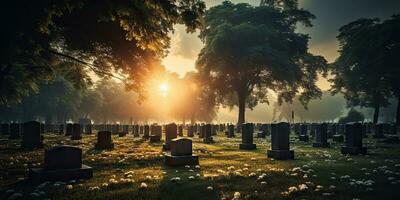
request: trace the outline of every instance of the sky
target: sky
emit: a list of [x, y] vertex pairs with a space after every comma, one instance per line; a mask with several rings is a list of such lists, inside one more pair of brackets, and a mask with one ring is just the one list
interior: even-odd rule
[[[360, 18], [378, 18], [385, 19], [396, 13], [400, 13], [400, 0], [299, 0], [300, 7], [304, 8], [314, 14], [316, 18], [313, 22], [313, 27], [309, 28], [299, 26], [298, 32], [309, 34], [310, 38], [309, 47], [309, 51], [314, 54], [324, 56], [328, 62], [333, 62], [338, 56], [338, 43], [336, 39], [337, 34], [340, 27]], [[203, 45], [198, 36], [198, 32], [191, 34], [186, 34], [184, 26], [177, 25], [174, 33], [171, 33], [171, 46], [168, 56], [163, 59], [163, 63], [168, 70], [177, 73], [182, 77], [186, 72], [195, 70], [195, 62], [200, 51]], [[249, 121], [260, 121], [260, 117], [270, 115], [272, 108], [266, 105], [258, 105], [253, 112], [247, 112], [247, 117]], [[220, 121], [231, 120], [236, 119], [236, 110], [230, 111], [222, 108], [218, 117]], [[326, 90], [330, 88], [330, 86], [326, 79], [321, 78], [317, 84], [321, 89]], [[248, 3], [255, 6], [259, 5], [260, 0], [231, 0], [235, 3]], [[221, 3], [224, 0], [205, 0], [206, 4], [208, 8]]]

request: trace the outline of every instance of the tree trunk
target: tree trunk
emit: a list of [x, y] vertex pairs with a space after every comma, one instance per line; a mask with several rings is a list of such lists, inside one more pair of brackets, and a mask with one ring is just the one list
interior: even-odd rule
[[396, 125], [399, 126], [400, 124], [400, 94], [398, 97], [398, 102], [396, 116]]
[[245, 111], [246, 101], [246, 97], [245, 92], [239, 92], [237, 93], [238, 95], [238, 102], [239, 106], [238, 104], [239, 110], [238, 121], [238, 125], [241, 126], [241, 124], [245, 123]]

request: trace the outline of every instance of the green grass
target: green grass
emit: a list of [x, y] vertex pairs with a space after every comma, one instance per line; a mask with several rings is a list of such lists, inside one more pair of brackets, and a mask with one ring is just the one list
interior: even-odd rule
[[[68, 137], [51, 134], [45, 134], [45, 148], [61, 144], [77, 146], [83, 149], [83, 162], [94, 168], [94, 178], [87, 180], [78, 180], [74, 183], [67, 183], [57, 186], [53, 182], [42, 188], [36, 188], [42, 183], [35, 183], [26, 178], [27, 168], [43, 166], [43, 149], [28, 151], [19, 149], [20, 140], [8, 141], [3, 135], [0, 139], [0, 199], [6, 199], [13, 193], [22, 193], [25, 199], [35, 199], [29, 194], [43, 192], [37, 199], [168, 199], [232, 199], [235, 192], [240, 192], [240, 199], [400, 199], [400, 193], [398, 189], [400, 185], [400, 144], [386, 144], [370, 138], [363, 141], [368, 145], [369, 156], [344, 156], [340, 154], [340, 145], [334, 144], [329, 148], [312, 148], [311, 143], [301, 143], [292, 138], [291, 146], [295, 151], [295, 160], [289, 161], [279, 161], [267, 158], [266, 152], [270, 147], [270, 139], [254, 139], [258, 150], [250, 151], [243, 151], [238, 149], [240, 138], [228, 139], [220, 132], [214, 139], [215, 144], [203, 144], [199, 138], [193, 138], [194, 143], [193, 150], [200, 158], [200, 168], [191, 167], [170, 168], [163, 165], [162, 143], [153, 144], [130, 135], [124, 137], [112, 136], [116, 147], [112, 150], [100, 151], [93, 149], [96, 138], [95, 134], [91, 135], [83, 135], [82, 141], [71, 141]], [[301, 191], [284, 194], [292, 186], [297, 187], [301, 184], [306, 184], [308, 189]], [[375, 182], [370, 187], [358, 184], [350, 185], [351, 179], [356, 179], [352, 182], [371, 180]], [[130, 171], [134, 173], [129, 177], [135, 181], [128, 183], [121, 183], [120, 178], [128, 178], [124, 174]], [[111, 184], [109, 179], [115, 179], [119, 183]], [[291, 171], [298, 166], [304, 171]], [[139, 188], [142, 182], [146, 184], [147, 188]], [[343, 179], [339, 178], [348, 174], [350, 178]], [[73, 189], [66, 189], [68, 184], [73, 185]], [[89, 191], [93, 187], [99, 187], [99, 190]], [[172, 181], [175, 177], [180, 177], [180, 181]], [[308, 169], [307, 178], [303, 177]], [[262, 173], [266, 176], [259, 178]], [[256, 176], [249, 176], [252, 172]], [[190, 180], [191, 175], [196, 178]], [[109, 186], [102, 186], [105, 182]], [[212, 186], [212, 190], [206, 189]]]

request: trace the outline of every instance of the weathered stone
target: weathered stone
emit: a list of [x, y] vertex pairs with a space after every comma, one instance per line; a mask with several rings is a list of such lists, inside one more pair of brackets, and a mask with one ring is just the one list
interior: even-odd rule
[[382, 138], [386, 137], [384, 135], [385, 124], [381, 123], [379, 123], [375, 125], [375, 133], [373, 137], [376, 138]]
[[64, 135], [68, 136], [72, 135], [73, 129], [73, 124], [69, 123], [67, 124], [66, 125], [66, 134]]
[[204, 124], [203, 137], [203, 142], [207, 144], [213, 143], [213, 139], [211, 135], [212, 135], [212, 128], [211, 124], [206, 124], [205, 126]]
[[256, 144], [253, 143], [253, 139], [254, 125], [251, 123], [244, 123], [246, 124], [242, 124], [242, 142], [243, 143], [239, 144], [239, 148], [243, 150], [252, 150], [256, 149]]
[[20, 138], [20, 124], [18, 123], [11, 123], [10, 126], [10, 132], [9, 139], [16, 139]]
[[150, 129], [149, 125], [144, 125], [143, 128], [143, 139], [147, 140], [148, 138], [149, 140], [150, 134]]
[[167, 124], [165, 127], [165, 144], [163, 146], [163, 150], [170, 150], [170, 146], [171, 140], [177, 138], [177, 125], [174, 123], [170, 124]]
[[313, 147], [329, 147], [329, 142], [328, 144], [327, 139], [328, 125], [325, 123], [323, 123], [319, 125], [316, 127], [315, 139], [315, 142], [313, 143]]
[[160, 142], [162, 133], [162, 127], [158, 125], [152, 125], [150, 128], [151, 133], [150, 138], [150, 142]]
[[1, 124], [1, 134], [4, 135], [9, 135], [10, 133], [10, 125], [8, 123], [5, 123]]
[[73, 126], [72, 130], [73, 129], [71, 137], [71, 140], [80, 140], [82, 138], [81, 135], [81, 125], [79, 123], [75, 123], [74, 122]]
[[294, 151], [290, 149], [289, 138], [290, 130], [290, 126], [288, 123], [282, 122], [281, 123], [271, 124], [271, 150], [267, 150], [267, 157], [281, 160], [294, 159]]
[[30, 170], [29, 174], [32, 179], [43, 181], [71, 180], [93, 178], [93, 172], [91, 167], [82, 164], [82, 151], [80, 148], [69, 146], [58, 146], [45, 151], [44, 160], [44, 168], [35, 168]]
[[192, 140], [191, 140], [187, 138], [177, 138], [172, 140], [170, 144], [171, 148], [171, 154], [166, 154], [165, 157], [165, 163], [170, 166], [178, 166], [193, 165], [197, 165], [199, 164], [198, 160], [198, 156], [192, 154]]
[[42, 141], [42, 137], [40, 133], [40, 123], [36, 121], [30, 121], [24, 123], [24, 133], [22, 139], [21, 147], [24, 148], [33, 148], [42, 147], [43, 145]]
[[227, 133], [228, 138], [234, 138], [235, 136], [234, 130], [235, 126], [231, 124], [229, 125], [228, 126], [228, 135]]
[[97, 134], [97, 143], [95, 144], [95, 148], [98, 149], [110, 149], [114, 148], [114, 145], [112, 141], [112, 136], [111, 132], [107, 131], [99, 131]]
[[344, 154], [356, 155], [357, 154], [366, 154], [367, 152], [367, 148], [363, 146], [362, 141], [362, 127], [361, 123], [347, 123], [345, 127], [345, 140], [346, 138], [345, 146], [341, 147], [341, 153]]

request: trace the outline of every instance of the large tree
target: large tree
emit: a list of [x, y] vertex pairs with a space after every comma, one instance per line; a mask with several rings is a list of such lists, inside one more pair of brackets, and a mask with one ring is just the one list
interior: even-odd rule
[[[159, 1], [137, 0], [120, 0], [116, 1], [104, 0], [85, 0], [81, 1], [61, 0], [54, 1], [50, 0], [31, 1], [27, 0], [14, 0], [3, 4], [0, 11], [2, 20], [2, 24], [0, 64], [0, 104], [8, 104], [18, 101], [31, 92], [38, 92], [38, 84], [43, 80], [49, 80], [53, 78], [56, 71], [68, 71], [73, 74], [70, 81], [80, 81], [91, 78], [86, 75], [89, 68], [101, 76], [117, 76], [111, 72], [122, 73], [122, 77], [129, 88], [141, 93], [144, 79], [152, 69], [152, 64], [166, 54], [166, 50], [169, 45], [169, 34], [173, 29], [173, 25], [178, 23], [186, 25], [188, 31], [194, 31], [200, 24], [200, 18], [205, 8], [205, 4], [200, 0], [171, 0]], [[73, 61], [76, 65], [64, 65], [63, 63]]]
[[267, 90], [277, 93], [279, 103], [286, 101], [291, 101], [296, 94], [300, 94], [300, 100], [305, 106], [311, 98], [321, 96], [322, 92], [315, 84], [319, 72], [325, 72], [326, 66], [326, 60], [319, 56], [314, 56], [307, 52], [309, 36], [295, 32], [297, 23], [302, 23], [307, 26], [311, 26], [310, 20], [314, 18], [312, 14], [302, 9], [298, 9], [296, 4], [292, 6], [278, 6], [266, 3], [262, 6], [256, 7], [244, 3], [236, 4], [227, 1], [206, 11], [204, 27], [201, 31], [200, 37], [205, 44], [199, 55], [196, 66], [202, 76], [208, 77], [207, 85], [214, 90], [219, 102], [229, 106], [238, 106], [239, 110], [238, 119], [238, 124], [245, 123], [245, 111], [246, 107], [252, 108], [260, 101], [268, 102]]
[[[340, 45], [340, 55], [336, 61], [332, 65], [332, 69], [334, 77], [331, 81], [333, 82], [332, 93], [342, 92], [347, 100], [350, 107], [358, 106], [365, 107], [370, 107], [374, 109], [373, 120], [374, 124], [378, 122], [380, 108], [388, 105], [388, 100], [393, 94], [399, 97], [400, 86], [398, 78], [400, 74], [400, 69], [397, 58], [400, 52], [400, 44], [399, 39], [400, 29], [399, 27], [400, 23], [399, 16], [394, 16], [386, 21], [382, 22], [378, 19], [360, 19], [350, 23], [340, 28], [338, 38]], [[397, 118], [399, 123], [400, 113]]]

